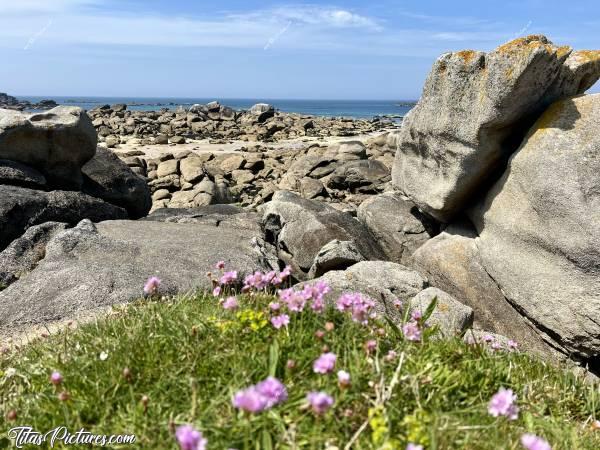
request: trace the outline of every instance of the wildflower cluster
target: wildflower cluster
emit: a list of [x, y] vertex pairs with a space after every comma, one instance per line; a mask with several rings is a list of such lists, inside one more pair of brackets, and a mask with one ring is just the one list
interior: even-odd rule
[[290, 312], [302, 312], [308, 303], [314, 312], [322, 313], [325, 307], [324, 296], [332, 290], [324, 281], [320, 281], [313, 284], [306, 285], [300, 290], [296, 290], [292, 288], [279, 291], [279, 298], [287, 307]]
[[345, 293], [336, 301], [336, 306], [339, 311], [346, 312], [351, 312], [352, 320], [358, 323], [365, 325], [369, 324], [369, 320], [376, 318], [376, 313], [374, 310], [375, 306], [375, 302], [359, 293]]

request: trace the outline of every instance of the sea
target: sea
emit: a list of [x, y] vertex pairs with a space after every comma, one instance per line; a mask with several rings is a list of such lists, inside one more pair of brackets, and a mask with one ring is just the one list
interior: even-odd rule
[[404, 117], [417, 102], [409, 100], [322, 100], [248, 99], [226, 98], [149, 98], [127, 97], [81, 97], [49, 96], [20, 96], [19, 99], [36, 103], [44, 99], [51, 99], [62, 105], [78, 106], [87, 110], [107, 104], [127, 104], [129, 110], [150, 111], [165, 108], [173, 110], [180, 106], [189, 107], [194, 104], [205, 104], [215, 100], [236, 110], [246, 110], [257, 103], [269, 103], [282, 112], [292, 112], [306, 115], [336, 117], [361, 118], [387, 117], [397, 119]]

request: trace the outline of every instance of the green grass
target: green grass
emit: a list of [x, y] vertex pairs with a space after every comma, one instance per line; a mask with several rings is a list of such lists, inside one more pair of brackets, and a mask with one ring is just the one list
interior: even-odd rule
[[[361, 428], [353, 449], [404, 449], [408, 441], [423, 444], [426, 449], [520, 449], [519, 438], [526, 431], [545, 437], [555, 449], [600, 449], [600, 431], [591, 431], [590, 421], [600, 415], [599, 387], [585, 383], [566, 368], [554, 367], [516, 352], [495, 352], [478, 345], [468, 345], [459, 340], [413, 343], [402, 341], [391, 326], [381, 322], [377, 329], [360, 326], [338, 311], [329, 310], [321, 316], [308, 311], [293, 317], [288, 329], [274, 330], [268, 322], [267, 305], [272, 297], [244, 298], [239, 314], [223, 310], [212, 297], [198, 296], [156, 301], [141, 301], [116, 310], [110, 317], [33, 343], [1, 360], [0, 369], [0, 403], [4, 415], [15, 410], [18, 419], [2, 423], [0, 446], [11, 447], [5, 432], [13, 426], [27, 424], [42, 432], [65, 424], [72, 431], [84, 428], [97, 434], [136, 434], [137, 444], [113, 448], [176, 449], [173, 430], [178, 424], [191, 423], [209, 439], [208, 449], [304, 449], [343, 448]], [[283, 380], [289, 392], [289, 400], [267, 412], [250, 417], [232, 408], [231, 399], [234, 393], [271, 375]], [[520, 415], [516, 421], [488, 416], [487, 402], [500, 387], [512, 388], [518, 396]], [[339, 389], [336, 374], [319, 375], [312, 372], [312, 364], [326, 346], [339, 357], [335, 368], [351, 372], [352, 388]], [[335, 397], [336, 404], [325, 416], [316, 417], [305, 406], [306, 392], [322, 389]], [[49, 384], [49, 374], [57, 369], [65, 379], [59, 389]], [[368, 358], [363, 344], [370, 339], [378, 340], [377, 354]], [[336, 326], [320, 340], [314, 336], [329, 320]], [[385, 362], [384, 355], [393, 348], [399, 355], [393, 362]], [[71, 399], [63, 402], [56, 397], [59, 391], [67, 390]], [[288, 359], [296, 362], [294, 369], [287, 368]], [[5, 376], [8, 368], [17, 370], [11, 377]], [[130, 376], [123, 376], [124, 369], [129, 368]]]

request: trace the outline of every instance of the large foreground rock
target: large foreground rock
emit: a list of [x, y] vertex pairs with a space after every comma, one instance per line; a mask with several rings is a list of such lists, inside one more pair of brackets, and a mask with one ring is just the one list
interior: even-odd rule
[[80, 188], [82, 182], [81, 167], [95, 155], [97, 140], [96, 131], [89, 117], [81, 108], [75, 107], [59, 106], [43, 113], [28, 114], [10, 110], [0, 110], [0, 158], [23, 163], [40, 171], [46, 176], [50, 184], [57, 188]]
[[484, 268], [475, 241], [477, 236], [471, 224], [452, 224], [438, 235], [421, 246], [413, 255], [413, 267], [427, 279], [431, 285], [441, 289], [474, 310], [474, 327], [507, 336], [519, 343], [521, 348], [540, 354], [548, 354], [549, 347], [538, 334], [532, 324], [517, 311], [506, 299], [497, 285]]
[[12, 186], [0, 185], [0, 249], [4, 249], [11, 241], [21, 236], [29, 227], [51, 221], [58, 221], [68, 223], [73, 225], [86, 218], [96, 222], [113, 219], [127, 219], [127, 214], [125, 210], [101, 200], [79, 192], [69, 191], [55, 191], [47, 192]]
[[323, 246], [333, 240], [352, 241], [358, 250], [366, 259], [373, 260], [383, 259], [383, 252], [379, 244], [364, 226], [347, 213], [341, 212], [326, 204], [318, 201], [302, 199], [298, 194], [287, 191], [279, 191], [274, 194], [272, 201], [264, 205], [262, 209], [263, 221], [268, 240], [276, 245], [281, 259], [290, 264], [301, 273], [308, 273], [316, 257]]
[[108, 202], [126, 209], [130, 218], [135, 219], [143, 217], [149, 212], [152, 206], [152, 199], [150, 190], [145, 180], [137, 175], [111, 151], [103, 147], [98, 147], [95, 155], [88, 163], [83, 166], [84, 180], [83, 191], [88, 194], [102, 199]]
[[107, 306], [126, 302], [131, 299], [141, 297], [143, 285], [148, 277], [157, 276], [162, 280], [161, 293], [185, 292], [196, 287], [207, 289], [212, 288], [206, 272], [213, 270], [216, 261], [223, 260], [242, 274], [257, 270], [270, 270], [276, 262], [274, 255], [260, 238], [258, 224], [241, 228], [224, 224], [218, 226], [195, 223], [169, 223], [150, 221], [109, 221], [96, 225], [84, 220], [77, 227], [58, 234], [46, 245], [46, 255], [35, 270], [0, 293], [0, 328], [8, 329], [69, 318]]
[[393, 168], [393, 182], [425, 212], [442, 221], [449, 221], [491, 182], [510, 154], [515, 151], [527, 129], [549, 103], [559, 99], [582, 93], [594, 84], [600, 75], [600, 52], [572, 52], [570, 47], [556, 47], [543, 36], [529, 36], [506, 44], [489, 53], [466, 51], [444, 54], [436, 62], [427, 80], [419, 104], [404, 118]]
[[485, 268], [512, 303], [567, 352], [574, 352], [585, 358], [594, 359], [600, 356], [600, 176], [600, 134], [597, 127], [600, 122], [600, 95], [589, 95], [561, 101], [551, 106], [537, 122], [519, 150], [513, 157], [505, 173], [488, 194], [484, 202], [471, 215], [479, 233], [478, 245]]

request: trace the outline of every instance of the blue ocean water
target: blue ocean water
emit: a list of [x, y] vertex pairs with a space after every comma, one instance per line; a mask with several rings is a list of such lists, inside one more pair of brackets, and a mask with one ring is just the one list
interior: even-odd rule
[[292, 100], [274, 99], [180, 98], [92, 97], [59, 97], [53, 96], [37, 97], [23, 96], [18, 98], [22, 100], [27, 100], [33, 103], [38, 102], [43, 99], [53, 99], [59, 104], [79, 106], [87, 110], [106, 104], [126, 103], [129, 110], [158, 110], [162, 108], [175, 109], [179, 106], [189, 107], [194, 104], [204, 104], [214, 100], [236, 109], [248, 109], [256, 103], [269, 103], [282, 112], [291, 112], [309, 115], [358, 118], [371, 118], [377, 116], [398, 116], [403, 117], [414, 105], [415, 101], [401, 100]]

